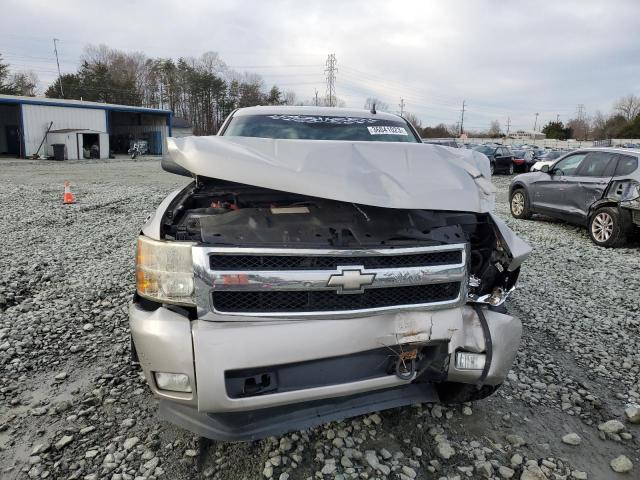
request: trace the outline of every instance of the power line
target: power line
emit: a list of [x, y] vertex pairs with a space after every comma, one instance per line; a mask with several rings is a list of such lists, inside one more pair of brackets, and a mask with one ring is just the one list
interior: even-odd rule
[[335, 84], [337, 68], [337, 61], [334, 53], [328, 55], [325, 71], [326, 72], [327, 94], [327, 104], [331, 107], [335, 106]]

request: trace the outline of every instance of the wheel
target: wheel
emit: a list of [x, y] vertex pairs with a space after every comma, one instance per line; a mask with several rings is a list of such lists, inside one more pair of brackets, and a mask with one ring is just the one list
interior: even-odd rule
[[514, 166], [512, 162], [509, 166], [508, 171], [508, 173], [509, 175], [513, 175], [514, 171]]
[[501, 385], [492, 386], [490, 385], [485, 385], [478, 389], [475, 385], [450, 382], [443, 382], [445, 383], [436, 384], [436, 390], [442, 403], [456, 404], [480, 400], [492, 395]]
[[521, 188], [517, 188], [512, 192], [510, 200], [510, 207], [511, 213], [514, 218], [521, 219], [530, 219], [532, 214], [529, 207], [529, 203], [528, 196], [525, 190]]
[[590, 236], [593, 242], [597, 245], [605, 247], [614, 247], [622, 245], [626, 240], [626, 233], [620, 213], [616, 208], [610, 207], [602, 207], [595, 211], [590, 218], [588, 226]]
[[492, 176], [494, 175], [495, 171], [495, 164], [494, 162], [490, 162], [490, 172]]

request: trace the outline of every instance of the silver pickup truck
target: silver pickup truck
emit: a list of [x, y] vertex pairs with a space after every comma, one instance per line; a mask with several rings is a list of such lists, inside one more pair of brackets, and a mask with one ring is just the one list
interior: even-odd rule
[[474, 151], [423, 144], [412, 126], [399, 116], [372, 111], [309, 107], [252, 107], [233, 111], [216, 136], [169, 139], [170, 158], [163, 160], [165, 170], [194, 177], [193, 183], [171, 193], [145, 224], [138, 239], [136, 259], [137, 290], [130, 308], [132, 354], [139, 363], [166, 419], [200, 435], [221, 440], [250, 440], [364, 413], [420, 402], [463, 402], [485, 398], [500, 386], [513, 363], [521, 337], [521, 321], [507, 314], [503, 303], [516, 284], [520, 267], [531, 249], [493, 214], [494, 194], [487, 157]]

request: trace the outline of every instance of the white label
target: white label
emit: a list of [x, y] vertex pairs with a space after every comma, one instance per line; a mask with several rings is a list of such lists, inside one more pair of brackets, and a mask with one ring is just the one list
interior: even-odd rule
[[384, 126], [368, 126], [367, 129], [371, 135], [402, 135], [407, 136], [408, 134], [404, 127]]

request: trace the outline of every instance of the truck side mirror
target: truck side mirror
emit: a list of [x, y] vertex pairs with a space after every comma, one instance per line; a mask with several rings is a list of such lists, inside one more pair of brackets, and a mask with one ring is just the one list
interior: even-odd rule
[[549, 166], [550, 165], [547, 164], [543, 165], [540, 169], [540, 171], [545, 173], [549, 173]]

